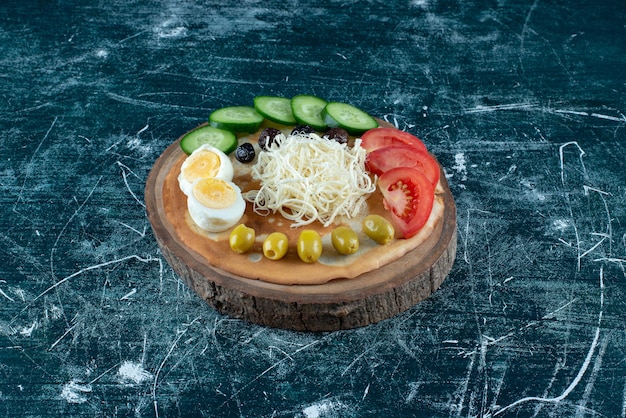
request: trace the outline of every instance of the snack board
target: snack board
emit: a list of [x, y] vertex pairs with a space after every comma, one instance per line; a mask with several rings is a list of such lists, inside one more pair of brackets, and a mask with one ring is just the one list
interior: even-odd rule
[[[296, 330], [327, 331], [363, 326], [396, 315], [432, 294], [441, 284], [452, 266], [456, 252], [456, 209], [444, 175], [440, 175], [436, 186], [433, 207], [424, 226], [408, 240], [397, 235], [389, 244], [381, 245], [367, 238], [359, 228], [359, 222], [367, 214], [373, 213], [390, 218], [379, 189], [367, 197], [367, 207], [364, 213], [344, 222], [358, 231], [361, 245], [355, 254], [343, 255], [334, 251], [329, 237], [337, 223], [325, 226], [319, 221], [295, 228], [278, 213], [255, 213], [252, 202], [248, 202], [240, 222], [255, 230], [257, 239], [253, 248], [240, 255], [229, 247], [229, 236], [234, 226], [222, 232], [206, 232], [190, 218], [186, 196], [181, 190], [178, 179], [181, 167], [188, 156], [180, 146], [183, 135], [168, 147], [155, 163], [146, 183], [145, 198], [148, 215], [159, 246], [165, 258], [182, 280], [210, 305], [222, 313], [260, 324]], [[303, 229], [316, 230], [322, 238], [323, 250], [319, 260], [306, 264], [298, 256], [294, 244]], [[287, 254], [278, 261], [264, 257], [261, 247], [263, 238], [275, 231], [285, 232], [291, 244]], [[245, 192], [259, 188], [258, 180], [253, 179], [251, 165], [239, 162], [231, 155], [234, 174], [233, 181]], [[256, 132], [239, 136], [238, 143], [256, 143], [260, 130], [269, 125], [287, 130], [292, 128], [265, 121]], [[379, 119], [380, 126], [390, 126]]]

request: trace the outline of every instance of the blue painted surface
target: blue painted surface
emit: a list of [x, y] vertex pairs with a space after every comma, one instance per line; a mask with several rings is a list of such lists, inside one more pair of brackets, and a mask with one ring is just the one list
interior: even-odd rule
[[[626, 417], [626, 160], [626, 4], [622, 1], [328, 1], [313, 3], [294, 1], [193, 2], [189, 1], [28, 2], [7, 0], [0, 5], [0, 416], [251, 416], [260, 417], [453, 416], [582, 416]], [[205, 120], [211, 110], [225, 105], [250, 103], [255, 95], [312, 93], [333, 100], [349, 101], [423, 138], [444, 165], [457, 205], [459, 245], [455, 266], [441, 288], [431, 298], [397, 317], [362, 329], [324, 334], [303, 334], [252, 325], [217, 314], [181, 283], [161, 257], [145, 214], [142, 188], [156, 157], [179, 135]]]

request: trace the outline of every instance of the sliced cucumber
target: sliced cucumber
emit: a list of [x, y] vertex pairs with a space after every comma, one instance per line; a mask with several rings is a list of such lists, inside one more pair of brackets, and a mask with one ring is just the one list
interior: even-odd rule
[[345, 129], [350, 135], [359, 135], [368, 130], [378, 127], [378, 122], [371, 116], [362, 110], [350, 104], [338, 102], [330, 102], [325, 107], [322, 113], [323, 121], [330, 127], [337, 127]]
[[291, 99], [282, 97], [270, 96], [258, 96], [254, 98], [254, 107], [257, 111], [260, 114], [270, 121], [285, 125], [294, 125], [296, 122], [291, 109]]
[[201, 146], [207, 144], [212, 146], [220, 150], [226, 154], [228, 154], [235, 150], [238, 144], [237, 136], [233, 132], [221, 129], [208, 125], [203, 125], [185, 134], [179, 143], [184, 152], [188, 155]]
[[257, 131], [264, 119], [253, 107], [247, 106], [232, 106], [219, 109], [212, 112], [209, 117], [209, 121], [210, 125], [217, 128], [239, 133], [251, 133]]
[[327, 128], [327, 124], [323, 121], [322, 112], [327, 103], [324, 99], [311, 95], [296, 95], [291, 100], [291, 107], [295, 120], [300, 124], [308, 125], [319, 131], [323, 131]]

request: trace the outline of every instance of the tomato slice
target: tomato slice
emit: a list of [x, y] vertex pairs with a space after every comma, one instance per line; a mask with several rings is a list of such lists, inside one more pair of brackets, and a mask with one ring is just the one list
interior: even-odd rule
[[409, 145], [427, 152], [425, 144], [417, 137], [407, 132], [395, 128], [379, 127], [365, 132], [361, 137], [362, 141], [360, 145], [369, 152], [381, 148], [393, 145]]
[[398, 167], [385, 172], [379, 177], [378, 184], [383, 196], [385, 208], [391, 212], [392, 219], [404, 238], [409, 238], [415, 235], [426, 223], [431, 213], [434, 202], [434, 188], [428, 179], [421, 171], [414, 167]]
[[420, 170], [429, 180], [434, 187], [439, 182], [440, 174], [440, 169], [438, 163], [428, 152], [420, 150], [408, 145], [393, 145], [373, 150], [366, 155], [365, 166], [368, 171], [379, 176], [393, 168], [402, 167], [414, 167]]

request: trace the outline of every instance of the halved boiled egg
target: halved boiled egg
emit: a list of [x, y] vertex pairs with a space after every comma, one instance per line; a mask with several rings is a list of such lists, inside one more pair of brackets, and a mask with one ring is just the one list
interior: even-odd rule
[[242, 196], [240, 188], [232, 182], [216, 178], [203, 178], [195, 181], [192, 186], [191, 191], [188, 197], [188, 211], [193, 221], [201, 228], [209, 232], [221, 232], [235, 225], [241, 218], [245, 212], [246, 204]]
[[196, 149], [193, 153], [186, 158], [181, 167], [181, 171], [178, 178], [180, 190], [189, 197], [194, 182], [199, 179], [206, 178], [217, 178], [228, 181], [232, 181], [233, 177], [233, 166], [228, 156], [218, 149], [206, 144]]

